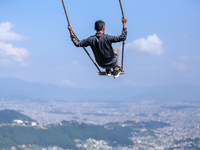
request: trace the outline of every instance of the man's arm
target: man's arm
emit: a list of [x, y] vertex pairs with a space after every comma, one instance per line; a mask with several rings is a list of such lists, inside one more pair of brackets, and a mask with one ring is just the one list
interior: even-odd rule
[[78, 41], [73, 34], [73, 29], [71, 25], [68, 26], [68, 27], [70, 34], [71, 39], [75, 46], [78, 47], [86, 47], [90, 45], [90, 41], [88, 37], [88, 39], [83, 39], [85, 40]]
[[123, 19], [122, 17], [123, 30], [121, 35], [119, 36], [109, 36], [108, 40], [109, 38], [109, 42], [110, 40], [113, 44], [114, 43], [122, 41], [125, 41], [127, 36], [127, 30], [126, 26], [127, 20], [125, 16]]

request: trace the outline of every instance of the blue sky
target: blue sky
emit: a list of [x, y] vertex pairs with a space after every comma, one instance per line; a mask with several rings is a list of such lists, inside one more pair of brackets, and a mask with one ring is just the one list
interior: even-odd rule
[[[67, 28], [67, 23], [61, 0], [36, 0], [32, 1], [18, 0], [0, 0], [0, 77], [12, 77], [32, 82], [47, 83], [76, 88], [85, 88], [104, 87], [109, 88], [127, 86], [144, 86], [173, 85], [177, 84], [200, 85], [200, 0], [194, 0], [122, 0], [125, 15], [127, 19], [128, 36], [126, 41], [124, 67], [126, 74], [116, 79], [109, 77], [98, 76], [98, 71], [93, 64], [82, 48], [76, 48], [70, 40]], [[95, 1], [89, 0], [72, 0], [74, 1], [65, 0], [65, 4], [68, 12], [69, 18], [75, 32], [81, 40], [95, 34], [94, 27], [94, 22], [100, 19], [106, 21], [106, 33], [116, 35], [120, 35], [122, 30], [121, 16], [121, 12], [118, 0], [101, 0], [99, 4]], [[88, 46], [87, 51], [93, 56], [91, 49]], [[121, 48], [121, 43], [112, 45]]]

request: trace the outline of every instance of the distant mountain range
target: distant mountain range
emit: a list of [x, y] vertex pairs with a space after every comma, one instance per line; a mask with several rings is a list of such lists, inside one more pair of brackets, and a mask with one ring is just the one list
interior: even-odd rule
[[56, 85], [36, 83], [29, 82], [13, 78], [0, 78], [0, 99], [5, 98], [9, 100], [20, 99], [20, 100], [27, 99], [39, 100], [42, 99], [41, 101], [46, 99], [59, 100], [63, 100], [86, 101], [125, 101], [129, 101], [154, 100], [158, 101], [167, 100], [187, 100], [195, 101], [200, 99], [200, 86], [180, 85], [156, 86], [158, 87], [124, 87], [108, 89], [109, 88], [95, 88], [91, 89], [71, 88], [56, 86]]

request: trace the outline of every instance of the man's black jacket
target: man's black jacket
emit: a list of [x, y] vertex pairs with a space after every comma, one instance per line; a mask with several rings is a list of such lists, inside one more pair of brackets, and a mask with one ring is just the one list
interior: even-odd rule
[[79, 41], [73, 36], [71, 36], [72, 41], [76, 47], [85, 47], [90, 46], [93, 51], [95, 58], [96, 62], [100, 65], [98, 66], [113, 66], [116, 64], [117, 60], [116, 55], [115, 55], [112, 47], [112, 43], [116, 43], [118, 42], [125, 41], [127, 36], [127, 28], [123, 28], [122, 34], [119, 36], [115, 36], [107, 34], [95, 35], [89, 37], [89, 38]]

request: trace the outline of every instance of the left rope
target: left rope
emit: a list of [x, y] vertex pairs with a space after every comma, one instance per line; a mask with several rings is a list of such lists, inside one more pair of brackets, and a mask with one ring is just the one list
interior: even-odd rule
[[[90, 58], [92, 62], [93, 62], [97, 69], [98, 69], [99, 73], [101, 73], [101, 71], [93, 59], [88, 52], [84, 46], [83, 48], [87, 54]], [[67, 18], [68, 26], [70, 25], [69, 17], [68, 16], [65, 5], [64, 0], [62, 0], [63, 7], [65, 12], [66, 18]], [[74, 31], [72, 31], [77, 40], [80, 41], [76, 34], [75, 35]]]

